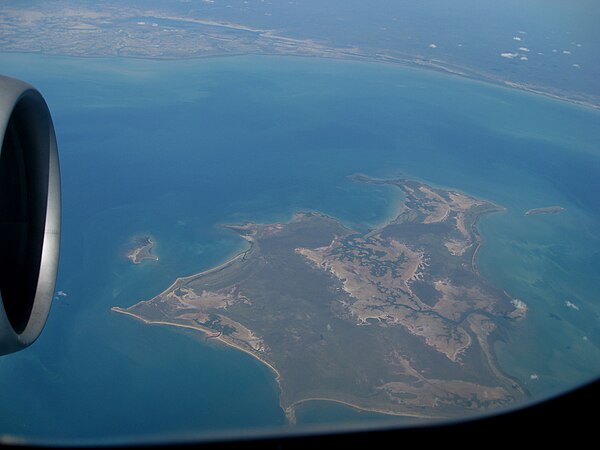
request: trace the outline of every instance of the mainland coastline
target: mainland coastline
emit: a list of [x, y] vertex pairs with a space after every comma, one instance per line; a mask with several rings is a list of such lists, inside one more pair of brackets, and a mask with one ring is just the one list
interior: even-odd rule
[[[388, 64], [425, 69], [517, 90], [594, 109], [600, 109], [600, 96], [590, 92], [573, 91], [570, 86], [560, 87], [533, 82], [526, 77], [522, 79], [499, 75], [494, 69], [480, 67], [475, 63], [450, 61], [413, 49], [400, 50], [383, 47], [370, 47], [363, 44], [344, 44], [321, 40], [305, 36], [290, 36], [284, 29], [253, 26], [221, 19], [185, 16], [172, 12], [132, 8], [118, 11], [99, 5], [91, 9], [81, 8], [78, 13], [65, 16], [62, 9], [50, 6], [45, 7], [42, 13], [33, 15], [25, 8], [12, 10], [14, 25], [7, 28], [2, 48], [6, 53], [41, 53], [49, 55], [88, 58], [116, 57], [153, 60], [179, 60], [248, 55], [260, 55], [310, 57]], [[158, 33], [160, 28], [156, 22], [169, 22], [170, 31], [185, 29], [195, 38], [184, 40], [176, 33]], [[128, 35], [127, 45], [123, 45], [118, 33], [114, 33], [115, 25], [122, 32]], [[105, 39], [98, 43], [98, 33], [102, 33]], [[57, 28], [56, 23], [63, 24]]]

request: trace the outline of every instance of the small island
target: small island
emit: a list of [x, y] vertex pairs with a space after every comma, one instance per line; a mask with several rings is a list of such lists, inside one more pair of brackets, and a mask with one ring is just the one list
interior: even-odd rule
[[338, 219], [316, 211], [297, 211], [289, 221], [269, 223], [247, 223], [223, 225], [247, 242], [247, 248], [232, 259], [195, 275], [179, 278], [159, 295], [125, 308], [113, 307], [114, 312], [129, 315], [146, 323], [186, 328], [204, 333], [211, 342], [218, 342], [250, 354], [270, 368], [280, 388], [280, 403], [290, 423], [295, 423], [295, 406], [310, 400], [325, 399], [369, 411], [422, 418], [461, 417], [468, 411], [480, 411], [508, 405], [528, 395], [522, 386], [499, 368], [494, 352], [494, 342], [508, 337], [511, 323], [525, 318], [528, 306], [485, 279], [477, 269], [477, 256], [483, 241], [477, 229], [478, 218], [504, 209], [496, 205], [457, 191], [437, 188], [411, 179], [379, 180], [356, 174], [354, 182], [395, 186], [404, 201], [391, 221], [376, 229], [358, 230], [348, 228]]
[[549, 207], [536, 208], [528, 210], [525, 214], [525, 216], [537, 215], [544, 214], [555, 214], [565, 210], [564, 209], [564, 208], [560, 206], [547, 206]]
[[148, 236], [143, 236], [134, 238], [134, 245], [132, 249], [127, 253], [127, 257], [135, 264], [140, 264], [144, 260], [159, 260], [158, 256], [154, 255], [152, 252], [155, 242]]

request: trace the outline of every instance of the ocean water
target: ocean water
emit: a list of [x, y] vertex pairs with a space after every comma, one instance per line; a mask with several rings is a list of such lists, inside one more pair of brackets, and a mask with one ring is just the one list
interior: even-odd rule
[[[2, 72], [31, 82], [42, 91], [52, 111], [59, 143], [63, 184], [63, 241], [57, 289], [68, 294], [55, 300], [45, 332], [30, 349], [0, 359], [0, 434], [43, 440], [119, 441], [144, 436], [198, 435], [285, 426], [285, 417], [279, 406], [277, 385], [270, 370], [246, 354], [205, 341], [200, 334], [173, 328], [147, 325], [109, 310], [113, 306], [126, 307], [162, 292], [177, 277], [202, 271], [233, 255], [244, 243], [217, 225], [229, 222], [286, 220], [297, 209], [320, 210], [359, 230], [377, 225], [392, 215], [402, 200], [394, 188], [356, 184], [346, 177], [358, 172], [381, 177], [402, 175], [461, 190], [504, 206], [508, 210], [482, 218], [480, 226], [485, 242], [479, 261], [482, 274], [529, 305], [529, 316], [495, 347], [503, 371], [522, 380], [535, 400], [572, 387], [600, 375], [600, 288], [596, 282], [600, 268], [600, 112], [519, 92], [439, 74], [386, 65], [315, 59], [257, 56], [178, 61], [61, 58], [26, 54], [0, 54]], [[340, 405], [306, 404], [299, 409], [299, 424], [378, 420], [378, 415], [356, 412]], [[153, 235], [159, 260], [132, 265], [124, 254], [130, 239], [139, 234]], [[523, 216], [529, 208], [562, 205], [566, 211], [555, 215]]]

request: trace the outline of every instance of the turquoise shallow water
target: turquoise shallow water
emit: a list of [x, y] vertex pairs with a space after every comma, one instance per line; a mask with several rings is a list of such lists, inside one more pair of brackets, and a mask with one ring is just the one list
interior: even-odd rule
[[[330, 214], [357, 228], [371, 227], [391, 215], [401, 200], [392, 188], [355, 184], [346, 177], [357, 172], [383, 177], [403, 174], [464, 191], [503, 205], [507, 211], [485, 217], [479, 226], [486, 241], [480, 256], [481, 273], [529, 305], [529, 316], [495, 346], [503, 370], [521, 380], [536, 399], [570, 387], [600, 374], [600, 289], [595, 282], [600, 268], [600, 146], [600, 113], [575, 106], [449, 76], [382, 65], [296, 58], [244, 57], [167, 62], [126, 59], [83, 59], [1, 54], [2, 72], [30, 81], [44, 93], [52, 111], [60, 145], [64, 198], [64, 227], [58, 288], [69, 294], [55, 301], [47, 327], [38, 342], [26, 351], [0, 359], [0, 433], [45, 439], [94, 439], [180, 433], [208, 433], [243, 428], [282, 426], [285, 422], [272, 372], [247, 355], [204, 342], [203, 337], [187, 331], [147, 325], [109, 311], [111, 306], [127, 306], [160, 293], [176, 277], [202, 271], [234, 254], [243, 243], [217, 225], [225, 222], [286, 220], [295, 209], [314, 209]], [[378, 419], [377, 415], [358, 413], [338, 405], [304, 405], [298, 417], [302, 424]], [[152, 234], [160, 261], [133, 265], [124, 257], [127, 243], [137, 234]], [[524, 217], [526, 209], [556, 204], [567, 208], [562, 214]]]

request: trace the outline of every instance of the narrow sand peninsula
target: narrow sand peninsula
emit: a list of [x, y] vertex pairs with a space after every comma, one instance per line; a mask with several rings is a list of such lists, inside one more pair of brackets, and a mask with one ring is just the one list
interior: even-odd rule
[[222, 335], [222, 333], [216, 333], [213, 331], [199, 325], [197, 326], [176, 323], [165, 321], [152, 321], [144, 318], [119, 307], [112, 307], [111, 310], [115, 312], [127, 315], [135, 318], [147, 324], [163, 325], [176, 327], [195, 330], [206, 334], [209, 339], [217, 340], [228, 346], [238, 349], [252, 356], [267, 366], [275, 373], [278, 384], [281, 376], [278, 370], [270, 363], [256, 354], [233, 342]]

